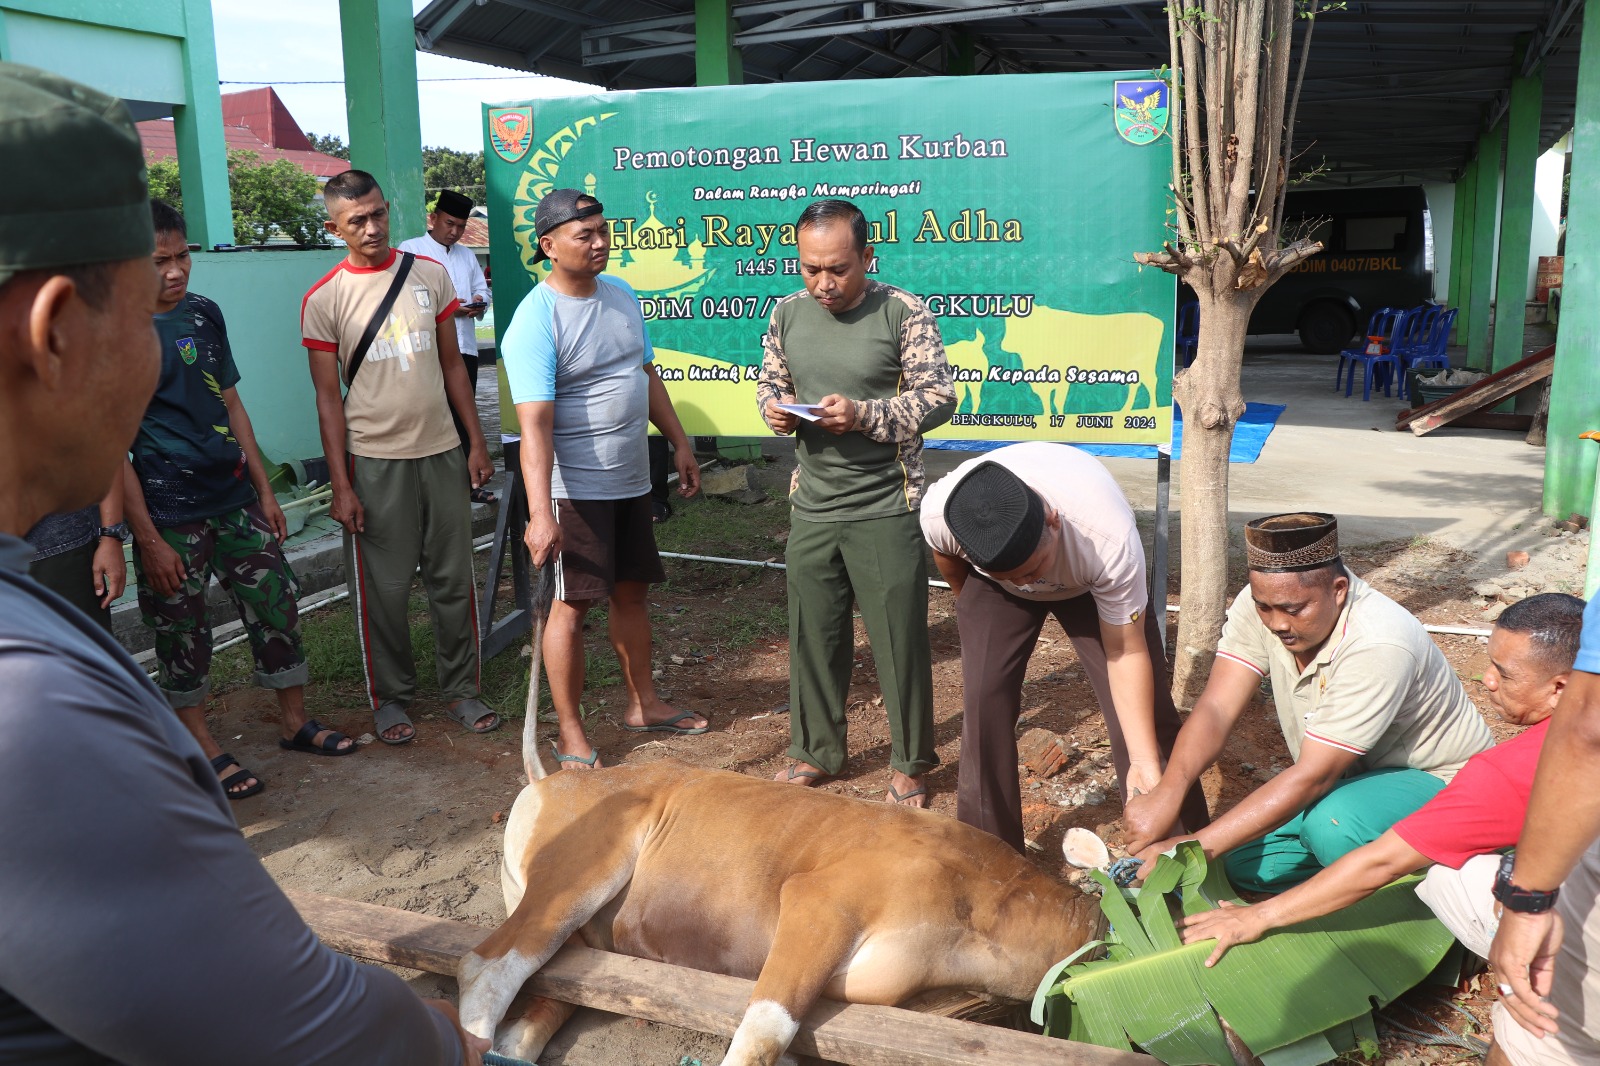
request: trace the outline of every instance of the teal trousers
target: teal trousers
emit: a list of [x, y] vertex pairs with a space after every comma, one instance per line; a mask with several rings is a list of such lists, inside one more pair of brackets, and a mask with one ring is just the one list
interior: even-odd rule
[[1442, 789], [1445, 783], [1430, 773], [1408, 768], [1389, 768], [1348, 778], [1283, 826], [1228, 853], [1224, 859], [1228, 877], [1236, 888], [1259, 892], [1280, 892], [1307, 880], [1345, 854], [1376, 839], [1402, 819], [1415, 812]]
[[794, 516], [786, 552], [790, 634], [790, 757], [835, 775], [844, 768], [847, 755], [846, 714], [854, 653], [853, 601], [858, 604], [871, 646], [891, 735], [890, 767], [914, 777], [939, 764], [934, 744], [931, 654], [928, 631], [928, 579], [923, 540], [917, 513], [861, 521], [813, 522]]

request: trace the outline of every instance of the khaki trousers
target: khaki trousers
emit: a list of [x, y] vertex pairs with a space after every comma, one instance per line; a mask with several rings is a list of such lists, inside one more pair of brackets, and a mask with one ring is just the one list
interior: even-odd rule
[[479, 697], [480, 669], [471, 537], [470, 484], [461, 448], [418, 459], [383, 459], [349, 456], [352, 484], [365, 510], [364, 531], [344, 538], [348, 585], [355, 609], [359, 645], [372, 709], [390, 701], [408, 705], [415, 696], [416, 680], [408, 614], [413, 577], [419, 566], [429, 602], [440, 694], [450, 701]]

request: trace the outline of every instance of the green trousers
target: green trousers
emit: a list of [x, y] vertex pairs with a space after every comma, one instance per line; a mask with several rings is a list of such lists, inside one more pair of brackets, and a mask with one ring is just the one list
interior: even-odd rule
[[854, 654], [853, 600], [858, 603], [870, 642], [891, 734], [891, 767], [913, 777], [939, 764], [934, 745], [931, 656], [929, 641], [927, 569], [918, 515], [910, 513], [863, 521], [815, 522], [794, 516], [786, 553], [790, 635], [790, 707], [791, 741], [788, 756], [835, 775], [843, 769], [847, 758], [846, 713]]
[[1430, 773], [1410, 768], [1389, 768], [1345, 779], [1325, 796], [1283, 826], [1254, 841], [1239, 846], [1225, 856], [1226, 872], [1234, 887], [1259, 892], [1280, 892], [1307, 880], [1345, 854], [1378, 838], [1396, 823], [1416, 811], [1441, 790], [1445, 783]]
[[451, 701], [479, 697], [480, 673], [468, 474], [462, 449], [416, 459], [383, 459], [349, 456], [352, 484], [365, 512], [363, 532], [345, 536], [347, 582], [355, 608], [358, 639], [372, 708], [391, 701], [409, 705], [415, 694], [416, 674], [410, 638], [409, 601], [415, 572], [420, 566], [435, 638], [437, 675], [442, 696]]

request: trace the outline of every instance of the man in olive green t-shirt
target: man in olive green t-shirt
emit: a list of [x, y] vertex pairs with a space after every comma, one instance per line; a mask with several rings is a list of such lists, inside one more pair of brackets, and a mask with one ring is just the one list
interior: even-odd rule
[[927, 624], [927, 570], [917, 514], [923, 487], [922, 434], [950, 420], [955, 395], [936, 320], [916, 296], [866, 277], [873, 256], [864, 215], [846, 200], [820, 200], [807, 207], [797, 223], [799, 265], [806, 288], [779, 301], [762, 341], [764, 357], [756, 392], [763, 417], [775, 433], [796, 433], [798, 465], [791, 485], [792, 527], [786, 550], [791, 654], [789, 763], [776, 779], [810, 786], [841, 772], [846, 760], [846, 703], [855, 646], [851, 602], [857, 600], [873, 652], [891, 732], [889, 801], [919, 807], [929, 803], [921, 775], [939, 763], [933, 740], [931, 657]]

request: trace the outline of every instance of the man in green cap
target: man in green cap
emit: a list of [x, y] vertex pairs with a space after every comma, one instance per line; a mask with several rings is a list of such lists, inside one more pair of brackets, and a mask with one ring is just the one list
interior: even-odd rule
[[94, 620], [26, 575], [31, 551], [20, 536], [46, 514], [85, 507], [101, 497], [121, 467], [156, 383], [160, 359], [152, 319], [158, 296], [142, 145], [125, 105], [113, 97], [30, 67], [0, 62], [0, 248], [0, 693], [0, 810], [7, 812], [0, 832], [0, 1062], [103, 1063], [283, 1063], [477, 1064], [487, 1043], [462, 1034], [449, 1004], [424, 1005], [397, 976], [349, 960], [321, 946], [240, 835], [221, 785], [198, 746], [136, 663]]

